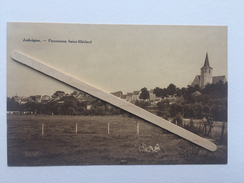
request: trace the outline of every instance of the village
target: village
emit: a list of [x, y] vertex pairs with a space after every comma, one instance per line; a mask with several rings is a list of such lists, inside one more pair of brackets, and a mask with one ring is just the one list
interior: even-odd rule
[[[85, 110], [90, 110], [93, 108], [98, 108], [94, 101], [99, 100], [83, 92], [79, 92], [75, 91], [69, 94], [62, 91], [56, 91], [52, 96], [48, 95], [32, 95], [27, 97], [25, 96], [13, 96], [12, 98], [8, 97], [6, 101], [11, 101], [16, 103], [20, 110], [14, 110], [13, 108], [18, 109], [14, 106], [10, 104], [7, 113], [12, 114], [40, 114], [36, 107], [31, 109], [28, 107], [23, 106], [33, 106], [34, 104], [41, 105], [48, 105], [48, 104], [64, 106], [73, 107], [77, 111], [77, 108], [81, 107]], [[167, 101], [171, 104], [175, 103], [181, 97], [174, 96], [162, 97], [164, 98], [158, 97], [153, 93], [153, 88], [148, 92], [150, 97], [144, 100], [140, 98], [141, 91], [128, 92], [127, 94], [123, 94], [121, 91], [115, 92], [110, 93], [116, 96], [131, 103], [135, 104], [140, 101], [145, 101], [149, 104], [147, 109], [157, 107], [157, 103], [163, 101]], [[112, 108], [112, 106], [106, 103], [106, 108]], [[82, 113], [77, 112], [72, 114], [77, 115]], [[105, 109], [105, 106], [102, 107]], [[50, 114], [54, 114], [53, 112]]]
[[[215, 120], [223, 121], [227, 121], [227, 82], [225, 76], [212, 76], [213, 70], [209, 63], [208, 53], [206, 53], [204, 64], [199, 75], [194, 78], [192, 84], [185, 87], [179, 88], [172, 83], [164, 88], [157, 87], [149, 90], [145, 87], [125, 94], [121, 91], [111, 92], [111, 94], [123, 100], [124, 100], [155, 114], [162, 117], [167, 120], [170, 118], [174, 118], [178, 115], [181, 118], [186, 118], [201, 119], [204, 117], [209, 117]], [[123, 110], [81, 91], [75, 91], [69, 94], [62, 91], [57, 91], [52, 95], [33, 95], [28, 97], [18, 96], [17, 94], [11, 98], [7, 98], [7, 113], [14, 114], [37, 114], [60, 115], [117, 115], [126, 113]]]

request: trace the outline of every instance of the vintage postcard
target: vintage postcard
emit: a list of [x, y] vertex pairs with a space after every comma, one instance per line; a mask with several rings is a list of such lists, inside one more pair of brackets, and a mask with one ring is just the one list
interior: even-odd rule
[[[227, 37], [227, 26], [176, 26], [154, 25], [111, 25], [79, 24], [39, 23], [7, 23], [7, 153], [9, 166], [43, 166], [76, 165], [116, 165], [191, 164], [227, 164], [227, 139], [228, 129], [227, 114], [228, 108]], [[164, 128], [143, 115], [136, 115], [132, 110], [123, 108], [86, 91], [78, 89], [69, 83], [60, 81], [16, 61], [12, 55], [17, 52], [41, 62], [59, 71], [93, 86], [108, 93], [122, 101], [139, 108], [140, 113], [149, 115], [166, 122], [180, 130], [172, 133], [171, 128]], [[185, 133], [193, 134], [215, 145], [217, 149], [213, 151], [198, 145], [182, 137], [181, 128]]]

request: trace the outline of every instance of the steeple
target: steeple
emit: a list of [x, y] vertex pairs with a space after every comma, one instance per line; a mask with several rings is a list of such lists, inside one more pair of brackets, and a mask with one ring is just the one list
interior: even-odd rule
[[206, 53], [206, 57], [205, 60], [204, 65], [201, 69], [200, 83], [200, 87], [203, 88], [204, 88], [204, 87], [207, 83], [211, 84], [212, 82], [212, 71], [213, 73], [212, 69], [213, 70], [210, 66], [208, 57], [208, 53]]
[[207, 51], [205, 60], [204, 65], [201, 69], [205, 69], [208, 68], [212, 69], [210, 66], [208, 57], [208, 53]]
[[206, 53], [206, 56], [204, 66], [209, 66], [207, 67], [211, 66], [209, 64], [208, 53]]

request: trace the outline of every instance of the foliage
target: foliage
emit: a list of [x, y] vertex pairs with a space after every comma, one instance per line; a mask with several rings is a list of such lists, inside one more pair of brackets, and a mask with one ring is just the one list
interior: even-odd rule
[[176, 86], [175, 85], [171, 83], [167, 88], [168, 94], [173, 96], [174, 95], [176, 94]]
[[[146, 99], [149, 99], [149, 91], [145, 87], [141, 89], [141, 93], [139, 98], [143, 100], [137, 100], [134, 104], [144, 109], [148, 109], [148, 107], [155, 107], [154, 112], [163, 117], [164, 118], [174, 117], [178, 114], [180, 114], [185, 118], [203, 118], [203, 116], [211, 116], [215, 120], [223, 121], [227, 122], [227, 116], [228, 102], [227, 97], [228, 93], [227, 91], [228, 83], [223, 83], [221, 81], [215, 84], [208, 84], [202, 89], [197, 85], [193, 87], [189, 85], [180, 89], [171, 83], [168, 87], [164, 88], [156, 87], [153, 92], [157, 97], [161, 97], [162, 101], [157, 103], [156, 106], [152, 106], [150, 102]], [[125, 112], [103, 101], [96, 98], [80, 92], [79, 93], [75, 91], [68, 96], [66, 95], [66, 100], [62, 103], [58, 102], [54, 99], [65, 94], [63, 91], [56, 91], [53, 95], [51, 100], [45, 103], [37, 102], [36, 97], [34, 96], [29, 97], [28, 102], [23, 104], [18, 103], [18, 97], [7, 98], [7, 111], [19, 111], [20, 113], [41, 114], [68, 115], [117, 115], [122, 114]], [[85, 97], [83, 98], [81, 103], [73, 96], [80, 94]], [[162, 98], [170, 96], [174, 98], [174, 102]], [[88, 106], [92, 107], [89, 111]], [[197, 94], [194, 92], [198, 91]]]
[[180, 104], [174, 104], [176, 103], [172, 104], [171, 103], [169, 112], [171, 116], [172, 117], [173, 117], [177, 115], [178, 114], [182, 114], [183, 110], [183, 106]]
[[69, 107], [68, 110], [69, 114], [72, 115], [74, 114], [75, 110], [75, 108], [73, 107]]
[[179, 114], [178, 114], [173, 118], [172, 123], [173, 123], [179, 126], [183, 126], [183, 119], [181, 115]]
[[146, 89], [145, 87], [141, 89], [141, 92], [139, 98], [144, 100], [149, 99], [149, 90], [148, 92], [147, 87]]
[[150, 104], [148, 101], [141, 101], [137, 100], [135, 103], [135, 105], [136, 105], [144, 109], [147, 109]]

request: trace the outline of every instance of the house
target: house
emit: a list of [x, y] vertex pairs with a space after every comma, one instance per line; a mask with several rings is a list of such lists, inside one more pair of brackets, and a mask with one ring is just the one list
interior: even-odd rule
[[165, 98], [163, 99], [168, 101], [170, 105], [176, 103], [177, 98], [173, 96], [168, 96], [170, 97], [163, 97]]
[[79, 101], [73, 96], [65, 96], [60, 99], [56, 101], [58, 102], [56, 103], [60, 104], [64, 104], [68, 106], [77, 107], [79, 103]]
[[35, 98], [36, 98], [36, 102], [41, 103], [41, 95], [36, 95]]
[[209, 62], [208, 53], [206, 53], [206, 57], [205, 60], [204, 65], [201, 69], [201, 75], [199, 75], [195, 76], [195, 77], [191, 85], [192, 86], [194, 87], [195, 85], [199, 85], [200, 88], [204, 88], [207, 84], [211, 84], [213, 83], [215, 84], [219, 82], [219, 81], [223, 81], [221, 82], [226, 83], [226, 77], [224, 76], [212, 76], [213, 70], [212, 66], [211, 68]]
[[21, 101], [21, 98], [17, 96], [14, 97], [15, 102], [19, 103], [20, 105]]
[[123, 91], [118, 91], [116, 92], [112, 92], [111, 94], [120, 98], [121, 98], [122, 92]]
[[149, 99], [150, 103], [155, 104], [156, 104], [161, 101], [161, 98], [156, 96], [157, 95], [152, 92], [155, 90], [151, 89], [149, 92]]
[[140, 100], [139, 95], [140, 97], [140, 91], [134, 91], [132, 94], [132, 100]]
[[20, 99], [22, 100], [18, 103], [21, 104], [25, 104], [30, 101], [29, 98], [30, 97], [21, 97]]
[[73, 95], [80, 103], [87, 101], [88, 97], [87, 98], [86, 94], [83, 93], [79, 93], [81, 94]]
[[51, 99], [51, 97], [47, 95], [43, 95], [41, 99], [41, 103], [46, 103], [50, 101]]
[[122, 94], [121, 96], [121, 100], [122, 99], [126, 100], [126, 94]]
[[126, 101], [130, 102], [132, 99], [133, 93], [127, 93], [126, 97]]
[[196, 91], [190, 95], [194, 96], [192, 97], [196, 97], [201, 95], [202, 94], [198, 91]]

